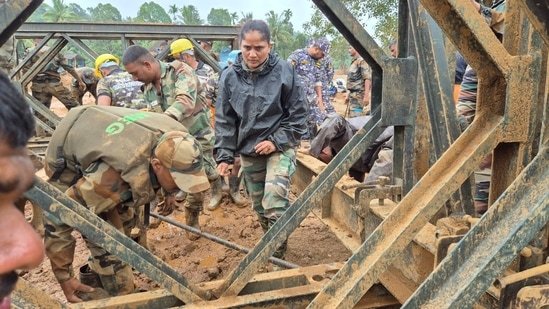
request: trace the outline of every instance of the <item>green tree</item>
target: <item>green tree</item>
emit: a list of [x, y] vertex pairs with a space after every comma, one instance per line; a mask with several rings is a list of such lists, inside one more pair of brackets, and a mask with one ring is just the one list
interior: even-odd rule
[[231, 13], [230, 12], [231, 20], [231, 25], [233, 25], [237, 24], [238, 18], [238, 14], [235, 12]]
[[170, 5], [168, 9], [168, 13], [171, 14], [173, 23], [174, 22], [175, 24], [177, 20], [177, 15], [176, 15], [179, 11], [179, 9], [176, 4], [172, 4], [174, 5]]
[[287, 42], [291, 40], [293, 32], [293, 27], [290, 21], [292, 14], [291, 10], [288, 9], [277, 15], [273, 10], [269, 11], [266, 15], [266, 21], [268, 25], [271, 32], [271, 41], [276, 44], [281, 42]]
[[79, 5], [75, 3], [70, 3], [68, 6], [70, 11], [74, 12], [76, 14], [78, 22], [79, 21], [88, 21], [90, 20], [90, 16], [86, 10], [84, 9]]
[[248, 13], [241, 12], [241, 17], [239, 21], [238, 20], [238, 24], [244, 24], [246, 21], [254, 19], [253, 18], [253, 12], [246, 12]]
[[[340, 0], [358, 21], [365, 25], [365, 21], [373, 22], [374, 33], [372, 37], [377, 37], [383, 45], [387, 45], [392, 38], [396, 37], [398, 24], [397, 25], [398, 13], [398, 0], [374, 0], [366, 1]], [[316, 7], [311, 20], [305, 24], [306, 31], [309, 35], [316, 36], [329, 36], [333, 37], [337, 36], [339, 32]]]
[[92, 21], [97, 22], [122, 22], [122, 17], [120, 11], [115, 7], [110, 4], [104, 4], [100, 3], [94, 8], [88, 8], [89, 13]]
[[146, 2], [141, 5], [139, 9], [138, 14], [134, 21], [138, 22], [155, 23], [173, 23], [170, 17], [162, 7], [158, 4], [152, 1], [150, 2]]
[[232, 20], [231, 15], [227, 9], [223, 9], [217, 8], [219, 9], [212, 8], [209, 13], [207, 17], [207, 20], [209, 25], [220, 26], [228, 26], [232, 24], [231, 22]]
[[27, 20], [27, 21], [32, 22], [44, 22], [46, 21], [43, 16], [44, 13], [49, 9], [51, 9], [52, 8], [48, 5], [44, 3], [42, 3], [33, 13]]
[[188, 25], [203, 25], [205, 21], [201, 19], [199, 13], [197, 9], [194, 5], [186, 5], [181, 8], [180, 13], [181, 11], [181, 18], [183, 22], [183, 24]]
[[79, 19], [75, 12], [71, 10], [71, 8], [67, 5], [65, 5], [63, 0], [53, 0], [53, 6], [46, 9], [42, 16], [43, 16], [44, 20], [50, 22], [54, 22], [73, 21]]

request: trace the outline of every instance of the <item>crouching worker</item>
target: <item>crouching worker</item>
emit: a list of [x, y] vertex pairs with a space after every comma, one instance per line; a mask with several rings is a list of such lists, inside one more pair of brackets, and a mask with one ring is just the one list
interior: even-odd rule
[[[135, 225], [134, 208], [152, 201], [160, 187], [169, 195], [165, 203], [168, 212], [174, 208], [173, 194], [181, 190], [190, 193], [203, 192], [210, 187], [203, 167], [201, 146], [179, 122], [159, 114], [117, 107], [87, 106], [72, 109], [61, 122], [55, 131], [46, 151], [45, 167], [50, 183], [127, 235]], [[50, 260], [53, 272], [69, 302], [79, 302], [83, 299], [96, 298], [91, 287], [83, 284], [75, 278], [72, 265], [76, 240], [71, 236], [72, 228], [49, 215], [45, 220], [45, 239], [46, 253]], [[101, 246], [86, 239], [87, 246], [90, 251], [89, 268], [98, 275], [101, 287], [112, 296], [128, 294], [134, 291], [132, 268], [105, 250]]]

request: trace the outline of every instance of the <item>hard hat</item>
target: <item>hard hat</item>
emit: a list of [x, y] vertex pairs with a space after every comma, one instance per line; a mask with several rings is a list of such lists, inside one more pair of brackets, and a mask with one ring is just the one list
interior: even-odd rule
[[190, 50], [194, 55], [193, 45], [190, 40], [186, 39], [180, 39], [173, 41], [170, 45], [170, 51], [171, 51], [170, 55], [174, 55], [182, 52]]
[[96, 58], [95, 63], [95, 75], [101, 78], [103, 77], [100, 71], [101, 66], [104, 64], [108, 64], [108, 66], [110, 66], [114, 64], [119, 65], [120, 61], [119, 59], [111, 54], [101, 54]]

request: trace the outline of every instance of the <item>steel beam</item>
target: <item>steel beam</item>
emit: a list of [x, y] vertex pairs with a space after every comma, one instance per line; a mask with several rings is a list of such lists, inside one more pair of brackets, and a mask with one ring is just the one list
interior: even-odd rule
[[532, 25], [540, 34], [546, 45], [549, 45], [549, 2], [545, 0], [526, 0], [522, 1], [516, 1], [525, 7], [525, 12], [529, 19]]
[[34, 287], [25, 280], [23, 278], [19, 278], [16, 285], [15, 289], [11, 295], [13, 306], [20, 308], [40, 308], [59, 309], [63, 309], [68, 308], [67, 306], [54, 299], [43, 291]]
[[41, 179], [37, 177], [34, 188], [24, 193], [26, 197], [40, 206], [49, 213], [80, 232], [87, 238], [101, 245], [107, 250], [121, 259], [162, 286], [187, 304], [209, 298], [203, 290], [188, 282], [181, 274], [147, 250], [83, 206], [68, 197], [63, 193]]
[[148, 40], [171, 39], [175, 36], [191, 36], [198, 39], [213, 40], [221, 40], [232, 41], [239, 33], [239, 28], [235, 26], [218, 26], [162, 24], [128, 23], [102, 23], [80, 22], [76, 23], [72, 22], [62, 23], [39, 23], [34, 22], [22, 24], [15, 34], [17, 39], [24, 39], [41, 38], [50, 33], [64, 33], [73, 38], [86, 39], [119, 40], [122, 33], [127, 40]]
[[267, 232], [251, 251], [228, 276], [224, 283], [216, 293], [225, 296], [232, 296], [237, 295], [251, 278], [290, 234], [295, 230], [311, 211], [314, 206], [322, 203], [323, 198], [358, 158], [383, 130], [380, 123], [380, 115], [374, 111], [372, 118], [364, 127], [357, 132], [345, 147], [341, 150], [318, 176], [293, 203], [282, 216]]
[[480, 125], [474, 123], [469, 127], [418, 182], [391, 213], [366, 240], [359, 249], [317, 296], [311, 303], [308, 308], [350, 308], [357, 302], [403, 251], [417, 233], [450, 197], [477, 167], [480, 162], [495, 146], [500, 138], [502, 125], [500, 116], [483, 119], [484, 124]]
[[549, 170], [546, 163], [549, 159], [549, 148], [545, 147], [527, 167], [473, 228], [464, 237], [416, 292], [403, 308], [471, 308], [497, 277], [507, 268], [517, 255], [549, 220], [549, 191], [538, 188], [547, 188], [549, 184]]
[[44, 0], [20, 0], [16, 1], [11, 1], [5, 2], [0, 5], [0, 46], [2, 46], [15, 32], [21, 25], [41, 4]]

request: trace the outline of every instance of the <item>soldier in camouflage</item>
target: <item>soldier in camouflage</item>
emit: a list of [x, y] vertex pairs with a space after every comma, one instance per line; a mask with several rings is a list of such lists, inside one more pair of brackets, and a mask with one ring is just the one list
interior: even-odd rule
[[119, 62], [118, 58], [111, 56], [113, 57], [101, 63], [96, 63], [96, 67], [103, 78], [100, 79], [97, 86], [97, 104], [107, 106], [115, 106], [149, 111], [153, 109], [145, 102], [144, 94], [141, 89], [143, 83], [139, 81], [134, 81], [131, 75], [120, 68], [118, 64]]
[[[158, 107], [168, 116], [181, 122], [201, 144], [204, 152], [205, 169], [212, 187], [212, 197], [217, 196], [221, 199], [221, 178], [216, 170], [216, 166], [213, 156], [213, 146], [215, 138], [213, 129], [211, 125], [211, 115], [205, 100], [205, 92], [192, 68], [186, 64], [176, 60], [168, 64], [157, 60], [144, 47], [133, 45], [124, 52], [123, 63], [127, 72], [133, 76], [134, 80], [138, 80], [144, 83], [144, 89], [145, 101], [154, 108]], [[203, 208], [204, 197], [203, 193], [188, 194], [185, 205], [186, 224], [199, 229], [198, 215]], [[196, 239], [198, 235], [187, 233], [188, 238]], [[209, 207], [216, 201], [211, 201]], [[218, 189], [220, 193], [213, 192]]]
[[349, 92], [346, 102], [350, 106], [348, 107], [349, 113], [349, 117], [357, 117], [368, 113], [370, 100], [371, 78], [371, 70], [366, 62], [358, 53], [353, 46], [349, 46], [349, 53], [353, 59], [349, 68], [346, 85]]
[[83, 90], [80, 87], [78, 80], [73, 77], [71, 84], [71, 90], [72, 96], [78, 100], [80, 106], [83, 104], [83, 97], [87, 91], [93, 96], [95, 100], [97, 100], [96, 89], [99, 78], [94, 74], [94, 69], [87, 67], [76, 68], [77, 73], [86, 86]]
[[[4, 73], [9, 74], [15, 65], [16, 63], [15, 44], [15, 40], [12, 35], [0, 48], [0, 71], [4, 71]], [[4, 1], [0, 1], [1, 4]]]
[[[59, 101], [63, 103], [68, 110], [79, 105], [77, 99], [72, 95], [71, 91], [64, 86], [61, 81], [61, 77], [58, 71], [62, 68], [74, 77], [82, 91], [86, 88], [86, 84], [82, 80], [74, 68], [67, 64], [66, 60], [62, 54], [57, 54], [52, 61], [45, 66], [32, 80], [32, 84], [31, 88], [32, 92], [32, 96], [42, 103], [49, 109], [51, 105], [52, 97], [55, 96]], [[48, 47], [43, 47], [36, 56], [26, 63], [25, 69], [29, 69], [33, 64], [37, 62], [40, 56], [47, 51]]]
[[[163, 115], [119, 107], [83, 106], [72, 110], [65, 116], [56, 129], [46, 150], [45, 163], [45, 172], [50, 177], [49, 182], [127, 235], [135, 224], [134, 208], [152, 201], [160, 188], [169, 193], [175, 193], [181, 190], [192, 193], [202, 192], [208, 189], [209, 184], [203, 168], [202, 148], [197, 140], [189, 134], [182, 124]], [[97, 292], [74, 277], [73, 262], [76, 241], [71, 235], [73, 228], [53, 216], [45, 216], [45, 239], [46, 253], [50, 260], [53, 272], [69, 302], [80, 302], [84, 298], [94, 298], [88, 293]], [[100, 287], [113, 296], [132, 293], [134, 289], [132, 268], [94, 242], [85, 239], [91, 254], [88, 264], [92, 271], [99, 275]]]
[[329, 41], [325, 38], [308, 39], [307, 48], [300, 49], [295, 51], [289, 56], [288, 60], [295, 69], [300, 78], [304, 90], [306, 101], [309, 107], [308, 124], [308, 133], [302, 139], [313, 139], [317, 131], [317, 126], [321, 124], [325, 117], [325, 108], [322, 93], [322, 80], [321, 75], [323, 74], [319, 60], [328, 55], [330, 47]]

